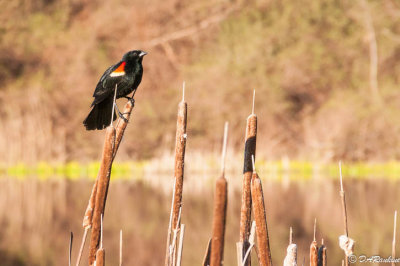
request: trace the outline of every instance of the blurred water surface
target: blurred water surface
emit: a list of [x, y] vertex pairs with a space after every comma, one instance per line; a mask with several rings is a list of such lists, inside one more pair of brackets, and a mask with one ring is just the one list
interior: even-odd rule
[[[4, 176], [0, 178], [0, 254], [4, 259], [1, 265], [67, 265], [67, 255], [70, 230], [74, 233], [73, 258], [76, 257], [83, 231], [81, 227], [83, 216], [94, 180], [87, 179], [77, 179], [49, 178], [43, 181], [34, 176], [21, 179]], [[291, 178], [271, 179], [263, 179], [265, 199], [273, 262], [277, 265], [282, 264], [288, 241], [289, 226], [293, 226], [295, 243], [299, 246], [298, 258], [300, 263], [305, 257], [307, 265], [309, 256], [308, 252], [313, 234], [313, 220], [317, 218], [317, 239], [320, 244], [322, 237], [328, 249], [328, 261], [330, 265], [341, 265], [342, 254], [338, 246], [338, 237], [343, 231], [338, 181], [324, 176], [318, 178], [304, 179], [295, 181]], [[125, 265], [163, 265], [173, 181], [171, 175], [158, 175], [153, 178], [134, 180], [115, 179], [111, 180], [104, 220], [104, 242], [107, 264], [116, 265], [118, 261], [119, 229], [123, 230], [124, 248], [123, 259]], [[393, 231], [393, 214], [399, 203], [400, 181], [384, 179], [345, 179], [350, 236], [356, 240], [355, 254], [390, 256], [391, 252], [391, 244]], [[185, 178], [182, 217], [182, 223], [186, 224], [183, 259], [183, 265], [199, 265], [202, 261], [211, 230], [214, 178], [219, 175], [188, 174]], [[239, 237], [239, 227], [241, 188], [241, 177], [228, 173], [229, 190], [228, 211], [225, 247], [225, 265], [236, 265], [236, 243]], [[82, 265], [87, 264], [85, 251]]]

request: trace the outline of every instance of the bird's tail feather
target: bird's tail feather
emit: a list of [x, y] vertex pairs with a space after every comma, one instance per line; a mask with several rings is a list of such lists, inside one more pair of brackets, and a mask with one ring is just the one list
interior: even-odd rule
[[[83, 122], [83, 123], [87, 130], [94, 130], [96, 129], [100, 130], [110, 125], [111, 121], [111, 116], [113, 109], [113, 99], [114, 98], [110, 97], [97, 104], [95, 104], [89, 114]], [[116, 119], [116, 115], [114, 115], [114, 120]]]

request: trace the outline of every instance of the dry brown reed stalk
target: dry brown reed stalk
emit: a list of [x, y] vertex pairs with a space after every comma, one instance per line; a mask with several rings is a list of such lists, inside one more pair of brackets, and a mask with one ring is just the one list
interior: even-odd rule
[[169, 224], [167, 238], [166, 256], [165, 260], [165, 264], [166, 266], [170, 264], [171, 259], [169, 255], [170, 249], [170, 245], [172, 230], [172, 222], [173, 212], [173, 208], [175, 193], [175, 188], [176, 180], [174, 180], [174, 184], [173, 188], [171, 205], [170, 212]]
[[100, 235], [101, 227], [101, 217], [104, 213], [104, 211], [106, 200], [110, 177], [113, 155], [115, 139], [115, 135], [116, 131], [114, 127], [110, 126], [106, 128], [106, 133], [104, 147], [101, 162], [100, 168], [97, 181], [97, 187], [96, 192], [95, 203], [93, 211], [92, 224], [92, 229], [89, 248], [89, 265], [93, 265], [96, 260], [96, 252], [99, 246]]
[[69, 261], [69, 266], [71, 266], [71, 260], [72, 250], [73, 238], [73, 234], [74, 233], [70, 232], [70, 236], [69, 249], [69, 257], [68, 255]]
[[91, 227], [85, 227], [84, 232], [82, 239], [80, 248], [77, 259], [76, 264], [76, 266], [79, 266], [81, 259], [83, 251], [85, 245], [88, 232], [90, 228]]
[[87, 207], [85, 213], [83, 220], [83, 224], [84, 232], [82, 239], [81, 244], [76, 263], [76, 266], [79, 266], [83, 251], [85, 245], [88, 232], [91, 227], [92, 223], [93, 209], [94, 209], [96, 193], [97, 191], [97, 178], [93, 186]]
[[243, 253], [243, 243], [241, 242], [237, 242], [236, 244], [237, 260], [237, 264], [238, 266], [242, 266], [242, 260], [244, 256], [243, 255], [244, 251]]
[[93, 186], [89, 200], [88, 205], [86, 209], [83, 221], [84, 234], [83, 235], [81, 244], [77, 259], [76, 266], [79, 266], [83, 251], [85, 245], [88, 232], [91, 227], [92, 223], [93, 210], [94, 208], [96, 195], [97, 189], [97, 178]]
[[[245, 252], [242, 260], [240, 266], [244, 266], [248, 260], [248, 257], [250, 257], [251, 251], [253, 248], [255, 244], [255, 238], [256, 224], [253, 220], [250, 232], [250, 235], [248, 240], [249, 242], [249, 247], [246, 252]], [[240, 258], [242, 258], [241, 256]], [[243, 248], [242, 249], [243, 251]]]
[[310, 246], [310, 266], [318, 266], [318, 247], [316, 239], [316, 219], [315, 217], [314, 224], [314, 231], [313, 240]]
[[211, 252], [212, 238], [210, 238], [208, 242], [205, 254], [203, 260], [202, 266], [209, 266], [210, 264], [210, 256]]
[[228, 130], [228, 124], [226, 121], [224, 131], [224, 138], [222, 152], [222, 157], [221, 164], [222, 172], [220, 177], [216, 181], [214, 199], [214, 210], [213, 214], [212, 235], [212, 239], [210, 259], [210, 266], [219, 266], [223, 264], [224, 242], [226, 220], [227, 200], [227, 181], [225, 178], [225, 163], [226, 149]]
[[186, 131], [187, 125], [187, 104], [184, 99], [185, 87], [185, 83], [183, 83], [183, 93], [182, 100], [178, 105], [176, 137], [175, 150], [174, 183], [174, 187], [171, 212], [171, 219], [169, 229], [168, 231], [167, 242], [165, 264], [166, 266], [171, 265], [172, 260], [176, 258], [170, 258], [169, 253], [171, 240], [172, 230], [176, 228], [180, 229], [180, 224], [178, 224], [178, 218], [181, 206], [182, 206], [183, 178], [184, 180], [184, 162], [186, 143], [187, 135]]
[[101, 221], [100, 238], [100, 246], [98, 250], [96, 252], [96, 258], [95, 265], [98, 266], [105, 266], [105, 250], [103, 247], [103, 217], [101, 214]]
[[[348, 230], [347, 217], [347, 210], [346, 205], [345, 192], [343, 186], [342, 170], [341, 165], [341, 161], [339, 161], [340, 184], [341, 188], [340, 193], [342, 209], [345, 237], [347, 241], [344, 242], [350, 243], [353, 242], [353, 243], [355, 242], [350, 239], [349, 238]], [[353, 247], [354, 244], [350, 244], [351, 246], [347, 245], [349, 250], [344, 249], [345, 251], [345, 265], [347, 266], [349, 265], [348, 256]]]
[[[393, 232], [392, 249], [392, 259], [395, 259], [395, 254], [396, 238], [396, 233], [397, 229], [396, 231], [397, 225], [397, 211], [395, 211], [394, 216], [394, 228]], [[393, 260], [392, 262], [392, 266], [395, 266], [395, 264]]]
[[341, 191], [340, 189], [340, 194], [342, 206], [343, 219], [345, 234], [348, 238], [348, 230], [347, 217], [347, 213], [345, 196], [345, 192], [343, 186], [343, 182], [341, 164], [341, 160], [339, 163], [340, 181]]
[[176, 265], [176, 261], [177, 253], [176, 247], [178, 240], [178, 233], [180, 230], [181, 229], [177, 227], [180, 226], [181, 215], [182, 207], [181, 207], [179, 211], [177, 226], [173, 231], [172, 243], [171, 243], [169, 251], [169, 256], [171, 265]]
[[271, 266], [272, 264], [268, 233], [266, 216], [262, 186], [260, 178], [255, 170], [254, 161], [254, 157], [252, 157], [253, 163], [253, 172], [251, 186], [251, 193], [252, 197], [253, 209], [256, 225], [256, 230], [258, 251], [258, 255], [259, 265], [264, 266]]
[[122, 230], [120, 230], [120, 242], [119, 257], [119, 266], [122, 266], [122, 249], [123, 245], [122, 236]]
[[318, 266], [327, 266], [327, 250], [325, 244], [324, 246], [324, 241], [322, 238], [322, 242], [320, 247], [318, 251]]
[[177, 261], [176, 265], [179, 266], [181, 266], [182, 256], [183, 249], [183, 245], [185, 229], [185, 224], [182, 224], [181, 226], [180, 233], [180, 237], [178, 250]]
[[[240, 240], [243, 251], [242, 252], [242, 259], [244, 258], [245, 254], [248, 249], [250, 245], [248, 239], [249, 239], [251, 222], [251, 188], [252, 166], [252, 155], [255, 156], [256, 150], [257, 123], [257, 117], [254, 113], [255, 89], [253, 95], [253, 102], [252, 113], [247, 119], [245, 141], [244, 161], [242, 195], [241, 209], [240, 226]], [[251, 256], [249, 256], [245, 263], [245, 266], [251, 265]]]
[[91, 224], [92, 220], [93, 211], [95, 203], [95, 197], [97, 190], [97, 178], [93, 186], [88, 204], [87, 209], [86, 209], [83, 221], [83, 228], [91, 228]]

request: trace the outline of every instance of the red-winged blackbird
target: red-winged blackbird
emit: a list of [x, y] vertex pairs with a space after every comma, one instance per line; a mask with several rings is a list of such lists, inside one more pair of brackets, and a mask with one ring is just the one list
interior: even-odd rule
[[[113, 109], [115, 88], [117, 89], [116, 98], [124, 97], [129, 99], [134, 103], [133, 96], [130, 98], [126, 96], [132, 92], [135, 92], [142, 79], [143, 69], [142, 62], [143, 56], [147, 54], [146, 52], [139, 50], [128, 51], [123, 57], [121, 61], [116, 64], [109, 67], [104, 73], [100, 79], [95, 89], [93, 96], [95, 98], [91, 106], [93, 107], [89, 114], [83, 122], [87, 130], [103, 129], [111, 124], [111, 118]], [[118, 111], [121, 118], [122, 114]], [[114, 120], [117, 118], [114, 115]]]

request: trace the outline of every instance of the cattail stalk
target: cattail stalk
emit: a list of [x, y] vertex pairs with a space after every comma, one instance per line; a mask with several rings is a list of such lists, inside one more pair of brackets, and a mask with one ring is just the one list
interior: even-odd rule
[[327, 250], [326, 246], [323, 245], [322, 248], [322, 266], [327, 266]]
[[258, 255], [259, 265], [264, 266], [272, 266], [271, 254], [270, 249], [268, 232], [266, 216], [262, 186], [261, 180], [255, 170], [254, 163], [254, 156], [253, 158], [253, 171], [251, 187], [251, 191], [253, 207], [255, 221], [256, 223], [256, 233], [257, 237]]
[[289, 234], [289, 244], [287, 248], [287, 252], [283, 265], [286, 266], [297, 266], [297, 245], [293, 243], [293, 232], [292, 227], [290, 227]]
[[103, 248], [99, 248], [96, 253], [96, 258], [95, 265], [98, 266], [105, 266], [105, 250]]
[[327, 266], [327, 249], [325, 245], [324, 244], [324, 240], [322, 239], [321, 247], [319, 248], [318, 253], [318, 266]]
[[[77, 259], [76, 266], [79, 266], [83, 251], [85, 245], [88, 232], [92, 225], [93, 212], [95, 207], [95, 202], [96, 198], [97, 190], [99, 175], [98, 175], [96, 180], [93, 186], [91, 194], [86, 211], [84, 216], [83, 223], [84, 233], [82, 239], [80, 250]], [[115, 132], [114, 145], [111, 154], [112, 155], [111, 164], [115, 157], [125, 131], [125, 130], [130, 118], [130, 116], [134, 106], [132, 102], [128, 101], [125, 105], [123, 115], [126, 120], [120, 118], [117, 120]]]
[[310, 266], [318, 266], [318, 246], [316, 241], [315, 240], [311, 242], [310, 249]]
[[114, 127], [110, 126], [106, 128], [106, 134], [104, 146], [100, 168], [98, 176], [96, 193], [95, 202], [93, 213], [92, 224], [92, 231], [90, 240], [89, 251], [89, 265], [93, 265], [96, 260], [96, 253], [99, 246], [100, 235], [101, 227], [101, 216], [103, 215], [105, 206], [106, 200], [110, 177], [113, 156], [115, 136], [116, 131]]
[[[257, 120], [257, 117], [254, 113], [254, 108], [255, 92], [254, 90], [253, 99], [253, 104], [252, 113], [247, 119], [245, 140], [244, 163], [243, 176], [242, 199], [241, 206], [240, 229], [240, 241], [242, 244], [243, 251], [242, 252], [242, 259], [244, 258], [246, 251], [249, 247], [249, 240], [251, 221], [251, 189], [252, 167], [252, 160], [251, 158], [256, 152]], [[249, 266], [251, 263], [251, 257], [249, 256], [245, 262], [245, 266]]]
[[175, 153], [175, 172], [174, 174], [176, 182], [175, 185], [176, 186], [175, 193], [173, 209], [172, 228], [177, 228], [179, 212], [182, 202], [182, 195], [184, 172], [184, 162], [186, 143], [187, 136], [186, 132], [187, 122], [187, 104], [183, 98], [178, 107], [177, 124], [176, 138]]
[[211, 251], [210, 266], [218, 266], [222, 265], [224, 248], [224, 239], [226, 218], [227, 196], [227, 182], [223, 174], [216, 182], [214, 204], [214, 209], [213, 222]]
[[169, 256], [170, 252], [169, 252], [171, 240], [172, 230], [177, 228], [180, 229], [180, 224], [178, 224], [178, 218], [181, 206], [182, 206], [183, 178], [184, 180], [184, 163], [186, 143], [187, 135], [186, 131], [187, 125], [187, 104], [184, 98], [185, 86], [185, 82], [183, 85], [183, 94], [182, 101], [178, 104], [177, 125], [176, 135], [175, 150], [175, 157], [174, 176], [175, 180], [173, 196], [173, 200], [171, 212], [172, 213], [170, 226], [169, 226], [166, 251], [165, 266], [171, 265], [173, 259]]
[[100, 246], [96, 253], [96, 258], [95, 265], [98, 266], [105, 266], [105, 250], [103, 247], [103, 217], [101, 214], [101, 221], [100, 238]]
[[227, 200], [227, 181], [225, 178], [225, 160], [227, 139], [228, 129], [228, 124], [226, 121], [225, 125], [224, 136], [224, 140], [223, 144], [221, 165], [222, 171], [221, 175], [216, 181], [214, 200], [214, 208], [212, 230], [212, 238], [210, 260], [210, 266], [220, 266], [223, 264], [224, 242], [226, 220]]

